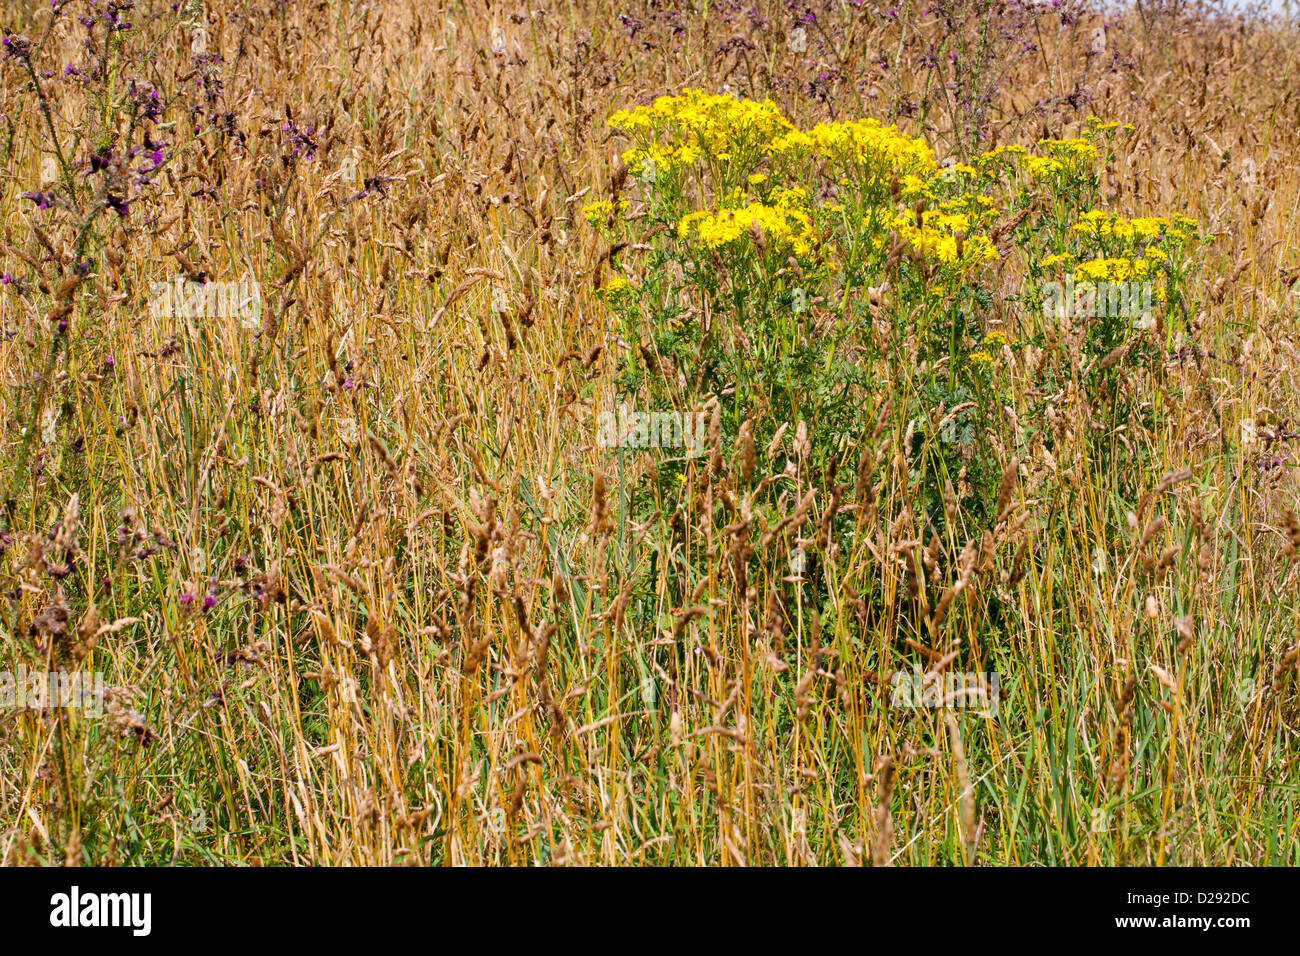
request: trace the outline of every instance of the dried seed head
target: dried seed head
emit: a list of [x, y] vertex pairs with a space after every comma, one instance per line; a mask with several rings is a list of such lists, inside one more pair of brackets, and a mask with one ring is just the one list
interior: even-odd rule
[[1140, 540], [1140, 547], [1145, 548], [1158, 533], [1164, 528], [1166, 523], [1164, 517], [1157, 517], [1149, 523]]
[[996, 506], [995, 510], [1000, 521], [1005, 518], [1012, 501], [1017, 481], [1018, 459], [1013, 457], [1006, 468], [999, 484]]
[[1284, 527], [1287, 537], [1287, 542], [1282, 552], [1289, 557], [1295, 558], [1300, 547], [1300, 521], [1293, 510], [1287, 509], [1284, 520]]
[[741, 424], [737, 441], [738, 447], [733, 466], [733, 472], [739, 472], [740, 484], [747, 484], [751, 479], [756, 466], [756, 455], [752, 432], [752, 426], [750, 420]]

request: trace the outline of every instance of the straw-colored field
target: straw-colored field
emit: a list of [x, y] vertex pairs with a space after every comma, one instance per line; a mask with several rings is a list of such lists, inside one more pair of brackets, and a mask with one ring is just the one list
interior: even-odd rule
[[[1299, 864], [1298, 395], [1300, 40], [1292, 29], [1155, 6], [1105, 20], [1073, 4], [796, 2], [454, 3], [9, 1], [0, 71], [0, 854], [4, 863], [863, 865]], [[26, 693], [55, 670], [87, 680], [65, 706]], [[1068, 292], [1089, 281], [1120, 283], [1134, 314]]]

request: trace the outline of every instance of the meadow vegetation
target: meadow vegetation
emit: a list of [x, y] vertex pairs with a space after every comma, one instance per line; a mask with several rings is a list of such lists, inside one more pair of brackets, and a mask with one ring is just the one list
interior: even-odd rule
[[104, 674], [103, 694], [77, 705], [0, 708], [0, 859], [4, 864], [1299, 865], [1300, 637], [1297, 497], [1300, 149], [1300, 35], [1286, 23], [1171, 2], [1105, 14], [1073, 0], [925, 0], [911, 3], [637, 0], [512, 6], [501, 2], [6, 0], [0, 12], [0, 670]]

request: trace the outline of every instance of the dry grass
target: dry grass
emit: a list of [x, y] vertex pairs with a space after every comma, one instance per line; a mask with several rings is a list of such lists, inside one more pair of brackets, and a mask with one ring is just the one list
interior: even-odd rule
[[[0, 857], [7, 863], [449, 864], [1292, 864], [1297, 857], [1296, 490], [1297, 249], [1300, 46], [1293, 30], [1163, 12], [1114, 19], [1103, 54], [1089, 52], [1100, 18], [1016, 20], [1008, 38], [967, 15], [950, 35], [933, 18], [827, 3], [792, 51], [792, 11], [780, 6], [576, 3], [539, 8], [433, 3], [202, 4], [185, 11], [138, 0], [123, 52], [75, 22], [83, 7], [4, 10], [8, 32], [32, 40], [34, 73], [15, 55], [0, 65], [2, 270], [16, 278], [0, 296], [1, 649], [11, 666], [104, 672], [105, 714], [29, 709], [0, 712]], [[908, 416], [909, 369], [879, 382], [868, 432], [844, 436], [839, 479], [807, 461], [795, 422], [772, 448], [732, 449], [719, 437], [676, 501], [649, 493], [662, 454], [617, 455], [596, 447], [596, 421], [630, 349], [592, 289], [610, 252], [579, 212], [620, 185], [608, 114], [686, 85], [774, 99], [794, 121], [874, 115], [924, 135], [941, 155], [967, 155], [981, 126], [1005, 144], [1065, 133], [1091, 113], [1139, 128], [1103, 183], [1116, 209], [1186, 213], [1213, 236], [1196, 249], [1192, 322], [1159, 330], [1162, 361], [1141, 365], [1108, 356], [1133, 417], [1113, 422], [1076, 382], [1044, 383], [1029, 352], [1013, 357], [997, 433], [997, 513], [981, 525], [955, 499], [937, 530], [923, 508], [925, 490], [948, 482], [915, 434], [933, 434], [946, 409]], [[1000, 674], [999, 717], [889, 707], [891, 674], [919, 667]], [[168, 318], [149, 308], [154, 284], [202, 272], [211, 280], [261, 282], [261, 320]], [[741, 474], [782, 477], [768, 524], [740, 514]], [[166, 146], [150, 184], [126, 186], [149, 154], [119, 161], [146, 133]], [[1070, 339], [1008, 311], [1005, 326], [1068, 355]], [[140, 104], [152, 84], [165, 106], [156, 123], [130, 119], [131, 81]], [[787, 555], [799, 541], [815, 560], [806, 581], [791, 578]], [[113, 144], [108, 169], [82, 175], [97, 144]], [[195, 13], [207, 17], [207, 59], [193, 55]], [[986, 66], [953, 75], [946, 55]], [[51, 209], [21, 195], [58, 191]], [[105, 201], [133, 197], [122, 218]]]

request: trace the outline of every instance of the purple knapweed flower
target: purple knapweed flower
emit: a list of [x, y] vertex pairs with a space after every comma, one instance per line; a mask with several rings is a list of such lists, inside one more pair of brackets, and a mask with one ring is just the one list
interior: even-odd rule
[[3, 38], [0, 44], [5, 59], [18, 59], [25, 62], [29, 57], [31, 42], [27, 37], [10, 35]]

